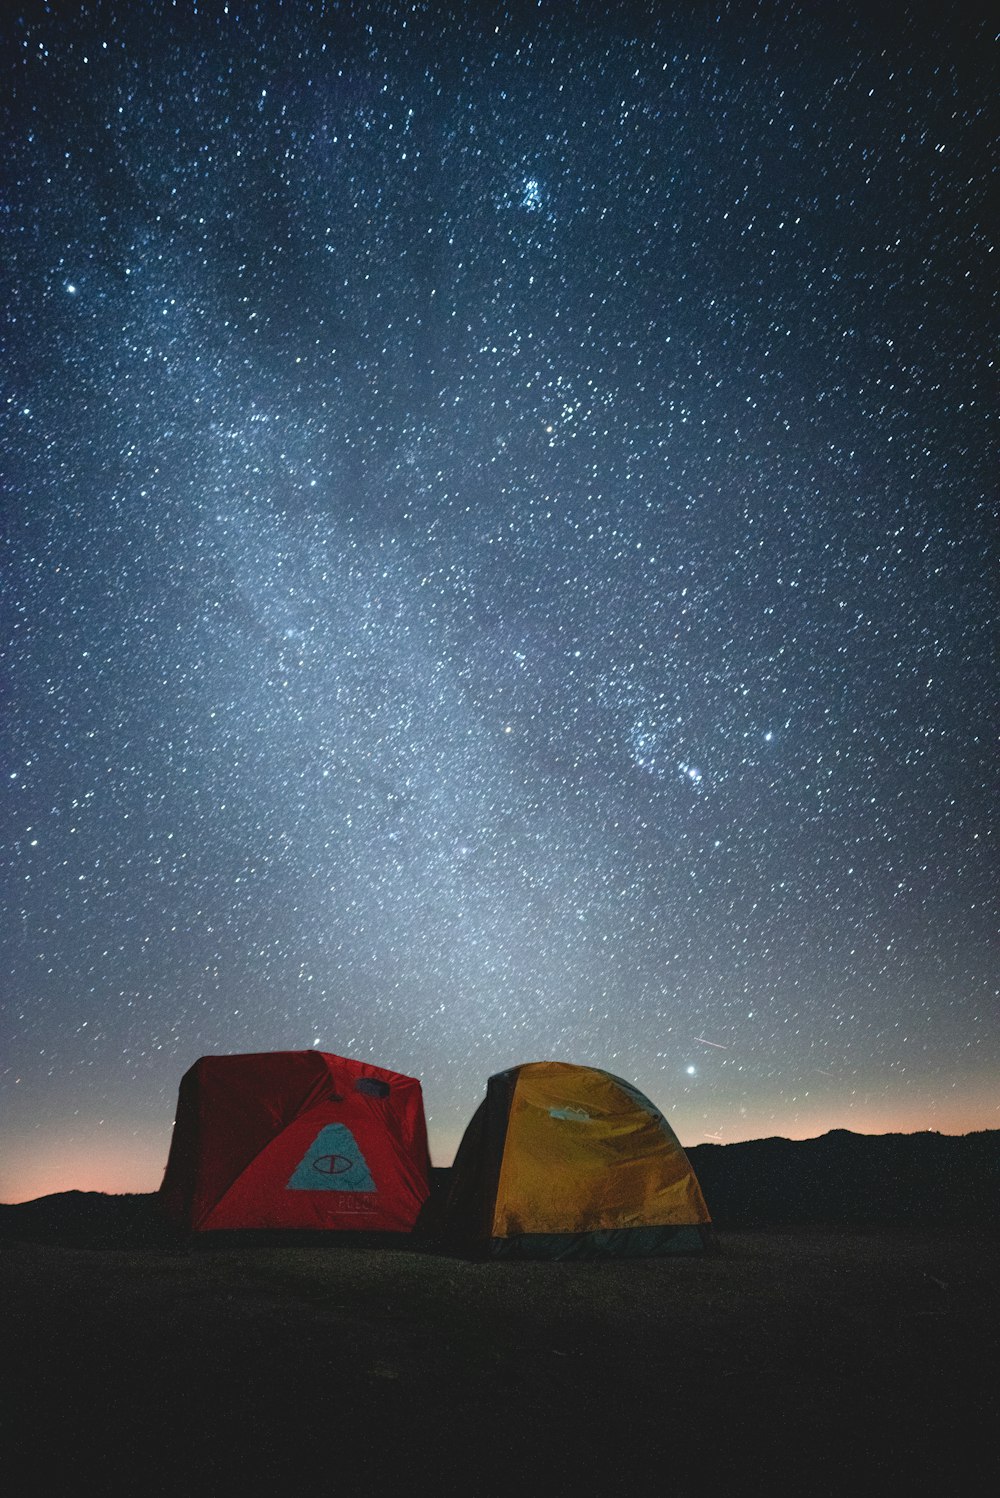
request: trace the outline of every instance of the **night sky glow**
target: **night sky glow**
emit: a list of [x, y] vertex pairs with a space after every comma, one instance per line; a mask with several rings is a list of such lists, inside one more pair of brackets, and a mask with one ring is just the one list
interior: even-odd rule
[[123, 1], [4, 8], [3, 684], [0, 1201], [70, 1189], [155, 1191], [163, 1174], [180, 1076], [200, 1054], [321, 1047], [420, 1077], [435, 1163], [446, 1165], [491, 1072], [526, 1060], [559, 1059], [606, 1067], [647, 1091], [687, 1145], [774, 1135], [1000, 1128], [996, 867], [995, 322], [987, 196], [997, 87], [992, 31], [972, 6], [758, 5], [447, 5]]

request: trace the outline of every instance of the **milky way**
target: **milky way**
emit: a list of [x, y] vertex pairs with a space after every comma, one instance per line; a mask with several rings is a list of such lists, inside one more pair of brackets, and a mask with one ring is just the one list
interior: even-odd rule
[[246, 5], [26, 5], [5, 16], [4, 419], [2, 1075], [6, 1199], [74, 1185], [151, 1191], [160, 1183], [180, 1075], [200, 1054], [321, 1047], [421, 1077], [436, 1160], [446, 1163], [490, 1073], [525, 1060], [560, 1059], [607, 1067], [647, 1090], [687, 1143], [785, 1133], [998, 1127], [997, 871], [989, 849], [996, 804], [994, 305], [986, 199], [996, 82], [988, 27], [970, 9], [905, 7], [891, 27], [858, 7], [722, 4], [716, 7]]

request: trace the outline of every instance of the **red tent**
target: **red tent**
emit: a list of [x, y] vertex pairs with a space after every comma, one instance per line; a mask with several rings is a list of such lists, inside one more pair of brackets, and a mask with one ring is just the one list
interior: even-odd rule
[[411, 1232], [429, 1192], [429, 1158], [421, 1086], [416, 1079], [357, 1061], [311, 1051], [200, 1057], [181, 1079], [175, 1125], [160, 1195], [167, 1216], [177, 1225], [196, 1232], [224, 1229], [274, 1229]]

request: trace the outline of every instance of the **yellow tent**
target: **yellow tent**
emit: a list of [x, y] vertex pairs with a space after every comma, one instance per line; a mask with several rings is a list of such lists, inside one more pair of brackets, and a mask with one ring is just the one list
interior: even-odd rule
[[673, 1131], [658, 1110], [636, 1087], [604, 1071], [560, 1062], [545, 1061], [518, 1066], [489, 1078], [486, 1096], [466, 1130], [453, 1164], [445, 1220], [448, 1236], [468, 1249], [496, 1256], [542, 1258], [643, 1256], [697, 1251], [703, 1248], [711, 1219], [694, 1172]]

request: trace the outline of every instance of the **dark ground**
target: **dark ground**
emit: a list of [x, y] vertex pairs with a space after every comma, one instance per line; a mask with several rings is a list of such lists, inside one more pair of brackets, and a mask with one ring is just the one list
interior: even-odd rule
[[756, 1492], [836, 1495], [857, 1490], [976, 1495], [997, 1490], [1000, 1401], [1000, 1235], [995, 1222], [797, 1223], [719, 1227], [712, 1252], [699, 1257], [604, 1263], [481, 1264], [447, 1255], [431, 1240], [394, 1248], [215, 1239], [179, 1244], [160, 1227], [154, 1198], [67, 1194], [0, 1210], [0, 1309], [5, 1489], [13, 1494], [89, 1491], [109, 1494], [372, 1493], [394, 1478], [422, 1492], [477, 1495]]

